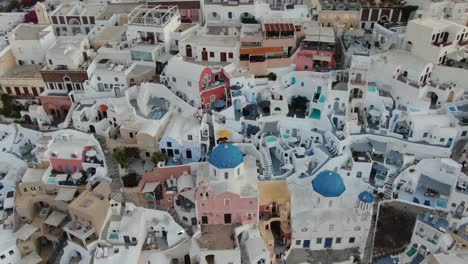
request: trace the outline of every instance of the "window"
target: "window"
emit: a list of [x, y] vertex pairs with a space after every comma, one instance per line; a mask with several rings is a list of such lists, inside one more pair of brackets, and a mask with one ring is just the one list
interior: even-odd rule
[[172, 77], [172, 81], [175, 83], [176, 82], [176, 78], [174, 77]]
[[188, 140], [193, 140], [193, 136], [191, 135], [189, 135], [187, 136]]
[[440, 138], [440, 142], [444, 142], [445, 138]]
[[304, 82], [301, 82], [301, 87], [304, 87]]
[[5, 87], [7, 95], [8, 94], [12, 94], [12, 92], [11, 87]]
[[329, 202], [329, 207], [332, 207], [333, 203], [333, 201], [331, 199]]
[[467, 135], [467, 131], [463, 131], [461, 135], [462, 137], [463, 135], [463, 137]]
[[53, 65], [53, 63], [51, 59], [49, 59], [49, 64], [52, 65]]
[[428, 134], [427, 132], [423, 134], [424, 139], [425, 138], [429, 135]]
[[118, 77], [115, 77], [114, 80], [116, 82], [120, 81], [119, 80]]
[[5, 255], [1, 255], [0, 258], [1, 260], [2, 258], [2, 260], [6, 258], [6, 256]]
[[232, 59], [233, 57], [233, 53], [231, 52], [228, 53], [228, 58]]
[[150, 157], [150, 153], [149, 152], [145, 152], [145, 156], [148, 157]]
[[329, 231], [333, 231], [334, 230], [334, 226], [335, 225], [331, 224], [329, 226]]
[[224, 174], [225, 179], [228, 179], [229, 178], [229, 174], [230, 173], [226, 172]]
[[337, 237], [335, 243], [339, 244], [340, 242], [341, 244], [341, 237]]
[[224, 199], [224, 205], [226, 206], [230, 206], [230, 199]]
[[213, 58], [215, 56], [214, 53], [215, 52], [211, 52], [209, 53], [211, 58]]
[[301, 244], [301, 240], [296, 240], [296, 246], [300, 246]]
[[101, 77], [99, 76], [98, 75], [96, 79], [99, 81], [101, 81]]
[[424, 233], [424, 228], [422, 227], [419, 228], [419, 233]]
[[172, 143], [171, 142], [167, 142], [167, 147], [172, 147]]
[[12, 251], [11, 249], [9, 252], [10, 255], [13, 255], [14, 253], [13, 249]]
[[180, 153], [178, 149], [175, 149], [174, 152], [177, 156], [179, 153]]
[[357, 172], [356, 176], [357, 178], [361, 178], [362, 176], [362, 172], [360, 171], [358, 172]]
[[190, 87], [192, 87], [192, 82], [191, 81], [187, 81], [187, 85]]
[[231, 19], [232, 19], [232, 12], [228, 12], [228, 18]]
[[214, 102], [216, 98], [215, 95], [211, 95], [210, 97], [210, 101], [213, 102]]
[[322, 242], [322, 238], [317, 238], [316, 240], [316, 244], [321, 244]]

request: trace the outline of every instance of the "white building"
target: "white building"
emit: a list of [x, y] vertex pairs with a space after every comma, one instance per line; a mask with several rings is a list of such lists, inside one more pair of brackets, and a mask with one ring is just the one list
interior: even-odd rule
[[197, 162], [201, 157], [202, 153], [200, 143], [200, 121], [194, 117], [174, 116], [170, 123], [168, 125], [162, 138], [159, 143], [160, 150], [164, 153], [168, 154], [169, 157], [175, 160], [183, 159], [188, 161]]
[[128, 16], [127, 41], [132, 45], [139, 43], [144, 43], [157, 44], [161, 43], [165, 45], [165, 51], [169, 51], [171, 47], [171, 43], [172, 33], [178, 28], [181, 23], [181, 18], [177, 6], [173, 6], [169, 8], [161, 6], [148, 7], [146, 6], [137, 6]]
[[239, 39], [240, 33], [238, 27], [228, 26], [223, 26], [219, 27], [213, 27], [220, 31], [219, 35], [211, 33], [206, 28], [186, 37], [179, 42], [179, 54], [186, 58], [192, 58], [198, 61], [221, 62], [233, 62], [238, 61], [240, 44]]
[[268, 4], [261, 1], [249, 0], [240, 0], [232, 1], [227, 6], [222, 0], [215, 0], [206, 2], [204, 8], [205, 22], [217, 22], [221, 21], [226, 22], [236, 22], [238, 23], [243, 21], [246, 19], [258, 19], [263, 17], [271, 10]]
[[0, 13], [0, 50], [1, 50], [10, 44], [9, 37], [9, 32], [15, 28], [18, 24], [23, 22], [24, 18], [25, 12], [16, 12], [12, 13]]
[[302, 248], [314, 250], [330, 249], [334, 250], [358, 247], [362, 253], [365, 245], [370, 227], [372, 212], [372, 204], [375, 199], [373, 195], [365, 190], [368, 188], [360, 180], [349, 177], [344, 178], [336, 172], [326, 170], [321, 172], [311, 180], [308, 178], [289, 184], [292, 206], [291, 217], [292, 239], [291, 249], [298, 248]]
[[446, 64], [448, 60], [460, 61], [466, 57], [464, 50], [466, 50], [466, 45], [468, 45], [468, 27], [443, 19], [425, 18], [427, 19], [419, 19], [411, 20], [408, 24], [406, 31], [404, 43], [407, 50], [412, 54], [429, 61], [434, 64]]
[[53, 44], [56, 39], [51, 26], [47, 25], [23, 24], [19, 24], [10, 34], [9, 38], [12, 50], [18, 65], [29, 64], [45, 64], [45, 59], [47, 51]]
[[71, 70], [76, 69], [81, 69], [84, 63], [88, 59], [87, 51], [89, 47], [89, 43], [87, 37], [78, 33], [77, 35], [73, 36], [66, 36], [58, 37], [53, 45], [47, 50], [46, 57], [46, 64], [49, 69], [53, 69], [59, 66], [66, 66], [66, 68]]

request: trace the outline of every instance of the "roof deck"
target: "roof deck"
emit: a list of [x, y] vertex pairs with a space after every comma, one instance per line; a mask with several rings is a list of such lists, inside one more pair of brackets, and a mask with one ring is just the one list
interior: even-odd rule
[[202, 249], [217, 250], [221, 250], [234, 249], [236, 246], [234, 229], [238, 226], [234, 225], [201, 225], [201, 234], [195, 238], [198, 243]]
[[128, 17], [128, 25], [152, 26], [163, 27], [169, 23], [172, 19], [178, 16], [180, 17], [179, 11], [177, 6], [166, 6], [158, 5], [153, 7], [149, 7], [142, 5], [140, 5], [131, 12]]

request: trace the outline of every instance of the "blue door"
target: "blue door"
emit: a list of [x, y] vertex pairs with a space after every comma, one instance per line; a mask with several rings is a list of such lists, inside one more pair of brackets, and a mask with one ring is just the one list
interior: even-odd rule
[[296, 82], [296, 77], [292, 77], [291, 81], [291, 85], [294, 85]]
[[73, 173], [72, 172], [72, 170], [70, 166], [68, 164], [66, 167], [66, 172], [69, 174]]
[[447, 142], [447, 146], [450, 147], [451, 146], [453, 142], [453, 138], [449, 138]]
[[304, 240], [303, 243], [303, 248], [309, 248], [310, 246], [310, 240]]
[[324, 247], [327, 248], [331, 248], [332, 244], [333, 238], [327, 238], [325, 239], [325, 243]]

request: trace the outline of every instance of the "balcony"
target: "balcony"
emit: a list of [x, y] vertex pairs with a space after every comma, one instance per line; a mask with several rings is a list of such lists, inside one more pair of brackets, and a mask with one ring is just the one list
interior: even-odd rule
[[458, 44], [460, 46], [464, 46], [468, 44], [468, 39], [467, 39], [463, 41], [459, 41]]
[[367, 83], [363, 80], [357, 79], [351, 79], [350, 82], [351, 84], [356, 85], [364, 85]]
[[453, 42], [434, 42], [431, 44], [437, 47], [445, 47], [451, 45], [452, 45]]

